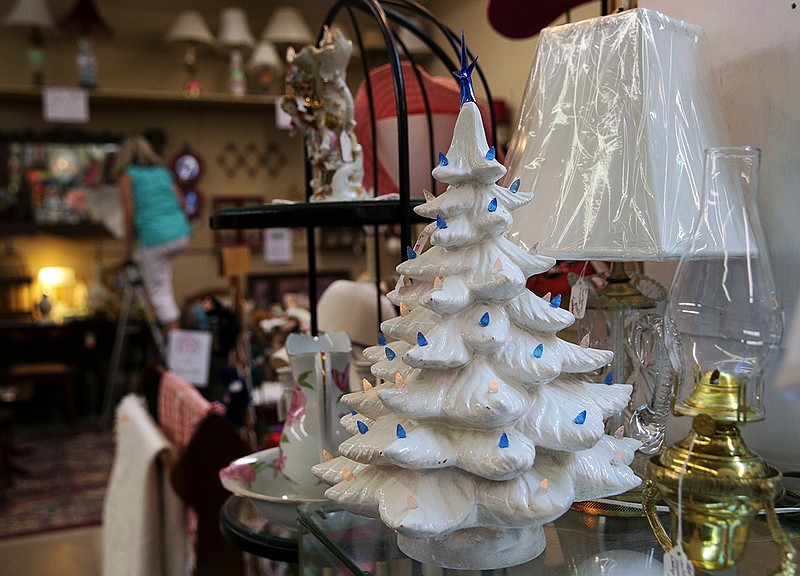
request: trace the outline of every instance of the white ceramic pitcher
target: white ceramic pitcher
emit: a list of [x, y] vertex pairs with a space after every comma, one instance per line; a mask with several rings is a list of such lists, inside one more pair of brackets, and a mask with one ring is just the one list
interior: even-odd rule
[[283, 384], [290, 387], [283, 396], [290, 398], [279, 446], [280, 452], [278, 473], [298, 487], [299, 492], [311, 495], [317, 492], [321, 495], [325, 488], [309, 470], [323, 459], [323, 449], [334, 455], [339, 445], [348, 435], [339, 423], [340, 418], [349, 411], [340, 401], [341, 397], [349, 391], [349, 371], [352, 356], [350, 339], [345, 331], [338, 331], [315, 337], [294, 333], [287, 336], [286, 347], [291, 366], [292, 380]]

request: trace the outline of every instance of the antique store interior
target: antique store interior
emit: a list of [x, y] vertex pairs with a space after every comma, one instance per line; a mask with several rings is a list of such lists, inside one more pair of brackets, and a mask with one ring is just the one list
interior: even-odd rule
[[[180, 3], [173, 0], [0, 0], [0, 467], [0, 573], [18, 576], [373, 574], [725, 574], [795, 574], [800, 538], [800, 297], [799, 293], [800, 67], [800, 10], [792, 1], [693, 0], [286, 0]], [[126, 134], [144, 133], [173, 176], [192, 232], [187, 246], [171, 259], [174, 298], [181, 312], [177, 332], [157, 324], [137, 268], [127, 262], [123, 197], [113, 167]]]

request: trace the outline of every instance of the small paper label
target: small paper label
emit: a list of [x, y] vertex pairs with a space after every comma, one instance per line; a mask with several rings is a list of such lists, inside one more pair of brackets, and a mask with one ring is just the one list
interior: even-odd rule
[[45, 121], [52, 122], [75, 123], [89, 123], [89, 100], [87, 90], [80, 88], [65, 88], [49, 87], [42, 90], [43, 117]]
[[209, 381], [208, 379], [212, 347], [212, 332], [193, 330], [174, 330], [169, 333], [168, 342], [167, 364], [169, 369], [197, 387], [206, 387]]
[[694, 576], [694, 568], [682, 548], [682, 546], [678, 544], [665, 554], [663, 560], [664, 572], [664, 576]]
[[292, 231], [288, 228], [273, 228], [265, 230], [264, 236], [264, 261], [268, 264], [284, 264], [291, 263], [293, 258], [292, 237]]
[[572, 286], [570, 296], [569, 310], [573, 314], [575, 318], [580, 319], [584, 317], [587, 303], [588, 300], [589, 288], [583, 278], [579, 278], [577, 282]]

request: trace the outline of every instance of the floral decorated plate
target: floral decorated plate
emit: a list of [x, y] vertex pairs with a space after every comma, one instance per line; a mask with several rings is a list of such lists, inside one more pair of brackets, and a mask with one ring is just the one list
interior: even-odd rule
[[224, 487], [233, 493], [251, 500], [266, 519], [291, 527], [296, 524], [296, 507], [304, 502], [325, 500], [323, 493], [327, 486], [321, 483], [318, 484], [316, 491], [303, 491], [281, 472], [285, 463], [279, 447], [275, 447], [248, 455], [236, 460], [218, 473]]

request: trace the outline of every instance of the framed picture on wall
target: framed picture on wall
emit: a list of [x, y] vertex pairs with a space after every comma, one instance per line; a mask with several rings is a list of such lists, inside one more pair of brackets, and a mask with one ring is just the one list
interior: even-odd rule
[[[214, 239], [216, 247], [232, 246], [239, 246], [244, 245], [254, 248], [262, 249], [263, 243], [263, 231], [260, 229], [219, 229], [214, 231]], [[212, 209], [215, 211], [221, 209], [242, 207], [245, 206], [263, 204], [263, 199], [259, 196], [254, 195], [250, 196], [232, 196], [218, 197], [214, 199]]]

